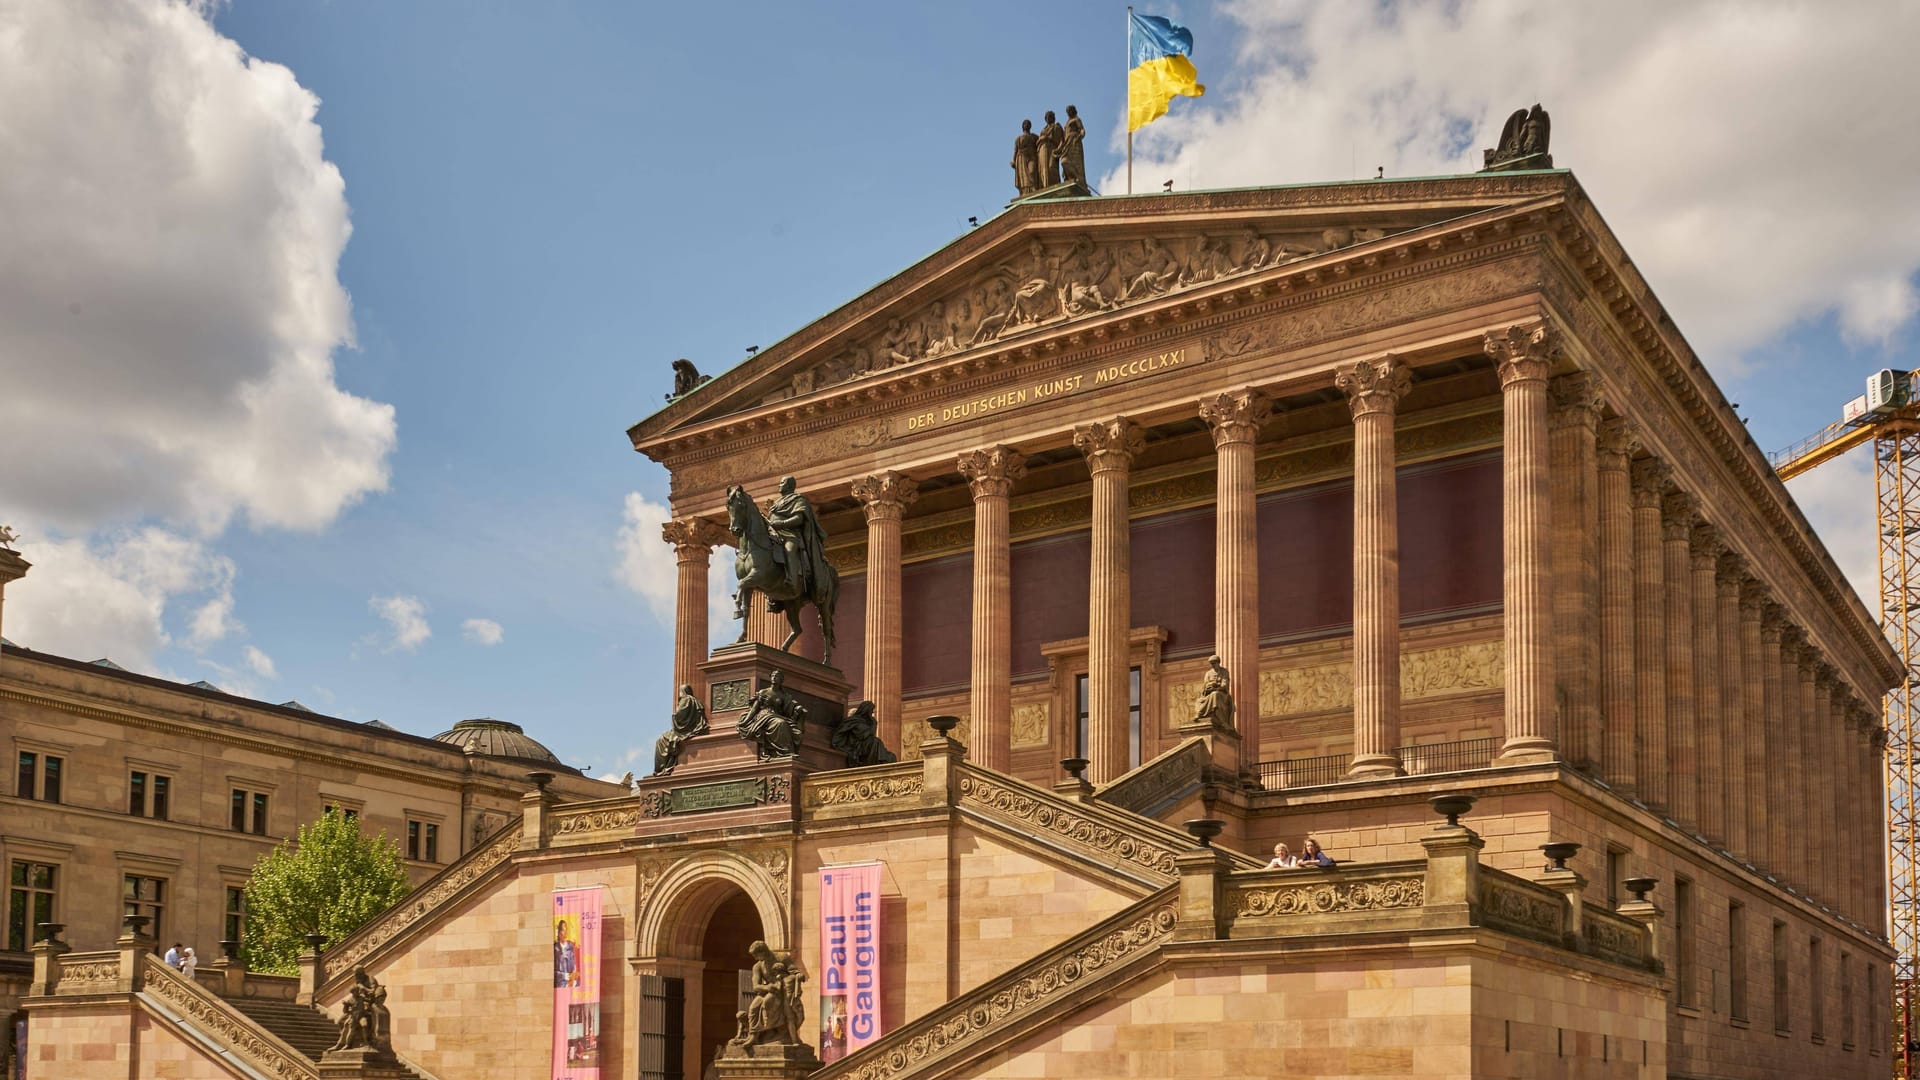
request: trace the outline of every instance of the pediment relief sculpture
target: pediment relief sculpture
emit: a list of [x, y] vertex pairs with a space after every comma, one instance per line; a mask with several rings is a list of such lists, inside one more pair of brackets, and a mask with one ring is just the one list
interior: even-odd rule
[[769, 404], [925, 361], [944, 359], [1037, 328], [1108, 311], [1385, 237], [1386, 229], [1348, 226], [1268, 231], [1250, 224], [1237, 228], [1178, 236], [1108, 239], [1084, 232], [1065, 238], [1029, 237], [1016, 255], [977, 274], [967, 286], [926, 300], [919, 310], [895, 310], [871, 321], [878, 329], [789, 376], [786, 383], [760, 399]]

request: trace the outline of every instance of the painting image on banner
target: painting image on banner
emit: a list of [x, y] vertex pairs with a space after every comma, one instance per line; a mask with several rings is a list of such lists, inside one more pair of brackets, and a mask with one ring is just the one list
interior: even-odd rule
[[881, 1036], [881, 993], [878, 977], [881, 937], [879, 906], [882, 863], [823, 868], [820, 873], [821, 1008], [820, 1059], [831, 1063]]
[[599, 1080], [601, 927], [601, 892], [600, 888], [559, 890], [554, 894], [552, 912], [553, 948], [553, 1036], [551, 1066], [551, 1080]]

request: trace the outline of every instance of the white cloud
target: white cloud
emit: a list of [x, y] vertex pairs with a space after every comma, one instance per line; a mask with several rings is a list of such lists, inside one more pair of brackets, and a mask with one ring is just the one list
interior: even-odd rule
[[615, 572], [619, 582], [641, 597], [655, 617], [665, 626], [672, 627], [675, 615], [677, 584], [677, 563], [673, 547], [664, 541], [661, 529], [670, 516], [669, 508], [634, 492], [627, 495], [625, 501], [625, 520], [618, 533], [619, 562]]
[[214, 594], [193, 621], [196, 634], [208, 606], [218, 606], [230, 593], [235, 570], [232, 562], [196, 539], [153, 526], [85, 538], [63, 538], [35, 533], [29, 557], [34, 569], [7, 588], [5, 635], [29, 648], [82, 659], [110, 658], [131, 670], [153, 672], [155, 654], [174, 640], [163, 617], [171, 600]]
[[252, 645], [246, 645], [242, 651], [243, 658], [249, 669], [259, 676], [270, 680], [277, 679], [277, 668], [271, 657], [263, 651]]
[[466, 619], [462, 625], [463, 636], [469, 641], [484, 646], [500, 645], [504, 636], [503, 626], [495, 620], [477, 617]]
[[1793, 478], [1785, 485], [1873, 617], [1879, 618], [1878, 543], [1873, 454], [1856, 450]]
[[[1473, 0], [1444, 4], [1293, 3], [1282, 0], [1242, 0], [1224, 9], [1247, 30], [1232, 76], [1199, 62], [1212, 91], [1136, 135], [1136, 183], [1145, 191], [1172, 175], [1184, 186], [1216, 187], [1369, 177], [1382, 164], [1390, 177], [1471, 171], [1511, 110], [1542, 101], [1553, 116], [1555, 164], [1574, 170], [1696, 348], [1724, 375], [1738, 372], [1737, 353], [1803, 320], [1834, 311], [1851, 338], [1885, 339], [1912, 316], [1916, 305], [1911, 279], [1920, 265], [1920, 206], [1902, 179], [1920, 170], [1920, 142], [1904, 137], [1920, 87], [1920, 70], [1905, 54], [1920, 30], [1920, 6], [1660, 2], [1529, 5]], [[1118, 171], [1103, 179], [1103, 190], [1125, 190]]]
[[431, 637], [432, 631], [425, 616], [426, 604], [417, 597], [402, 595], [371, 597], [369, 603], [370, 609], [388, 623], [389, 631], [382, 645], [387, 651], [413, 651]]
[[[154, 524], [181, 543], [211, 542], [236, 519], [257, 527], [319, 529], [367, 494], [385, 490], [395, 437], [394, 409], [340, 389], [332, 351], [352, 342], [351, 305], [336, 271], [351, 229], [342, 176], [324, 157], [315, 97], [284, 66], [251, 58], [207, 23], [202, 6], [141, 0], [65, 0], [0, 9], [0, 143], [9, 148], [0, 179], [0, 386], [0, 460], [34, 464], [8, 471], [6, 513], [12, 523], [38, 525], [32, 552], [38, 583], [10, 591], [10, 615], [49, 640], [95, 653], [112, 648], [138, 660], [170, 642], [162, 618], [181, 592], [150, 576], [127, 576], [128, 540]], [[186, 643], [201, 647], [240, 631], [230, 594], [216, 594], [198, 607]]]

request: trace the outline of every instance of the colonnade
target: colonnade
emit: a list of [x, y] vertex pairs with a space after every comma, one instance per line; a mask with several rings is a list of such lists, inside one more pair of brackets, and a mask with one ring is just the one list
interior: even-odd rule
[[[1627, 421], [1611, 415], [1585, 373], [1552, 373], [1561, 352], [1555, 331], [1544, 323], [1486, 335], [1502, 392], [1504, 671], [1498, 765], [1565, 760], [1756, 867], [1854, 915], [1884, 903], [1878, 714], [1851, 689], [1664, 461], [1642, 452]], [[1391, 355], [1344, 365], [1334, 374], [1354, 422], [1353, 777], [1400, 775], [1399, 534], [1394, 427], [1412, 378], [1405, 362]], [[1135, 418], [1116, 416], [1075, 427], [1072, 443], [1086, 459], [1092, 488], [1088, 653], [1090, 780], [1108, 781], [1128, 770], [1130, 553], [1129, 477], [1146, 439]], [[1247, 387], [1198, 402], [1217, 454], [1216, 647], [1232, 678], [1242, 763], [1259, 762], [1258, 534], [1253, 482], [1256, 441], [1275, 409], [1259, 388]], [[954, 469], [968, 480], [975, 508], [971, 673], [974, 757], [989, 768], [1009, 768], [1011, 644], [1009, 501], [1026, 461], [1015, 446], [994, 445], [958, 454]], [[900, 523], [916, 484], [901, 473], [882, 472], [853, 483], [869, 528], [864, 692], [877, 703], [883, 739], [898, 747], [901, 727]], [[708, 522], [673, 521], [664, 530], [680, 555], [675, 682], [695, 682], [705, 646], [706, 555], [723, 534]]]

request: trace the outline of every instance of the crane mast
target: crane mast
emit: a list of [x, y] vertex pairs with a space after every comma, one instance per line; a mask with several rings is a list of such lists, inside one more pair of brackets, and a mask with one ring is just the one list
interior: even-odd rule
[[1898, 1077], [1920, 1078], [1920, 1018], [1913, 1013], [1920, 994], [1920, 820], [1915, 820], [1916, 742], [1920, 740], [1920, 717], [1917, 713], [1916, 671], [1920, 669], [1920, 558], [1920, 404], [1913, 400], [1920, 373], [1883, 370], [1868, 379], [1868, 393], [1847, 403], [1841, 419], [1771, 457], [1777, 473], [1784, 481], [1840, 456], [1863, 443], [1873, 443], [1880, 617], [1883, 632], [1895, 649], [1907, 674], [1883, 699], [1887, 847], [1887, 893], [1890, 939], [1895, 955], [1894, 982]]

